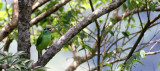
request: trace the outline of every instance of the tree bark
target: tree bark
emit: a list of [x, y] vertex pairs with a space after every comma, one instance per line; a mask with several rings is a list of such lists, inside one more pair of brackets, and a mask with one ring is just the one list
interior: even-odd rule
[[13, 40], [13, 38], [11, 38], [8, 36], [6, 41], [4, 47], [3, 51], [7, 51], [8, 53], [9, 47], [10, 45]]
[[31, 19], [32, 8], [33, 0], [20, 0], [18, 1], [19, 7], [19, 13], [18, 20], [19, 18], [18, 23], [18, 51], [24, 51], [26, 54], [20, 57], [30, 59], [30, 45], [31, 47], [30, 38], [30, 23], [29, 23]]
[[[17, 7], [18, 7], [17, 5], [16, 7], [17, 3], [13, 3], [13, 5], [16, 5], [12, 7], [14, 7], [13, 11], [14, 13], [13, 12], [14, 19], [13, 17], [11, 23], [7, 24], [4, 28], [1, 29], [3, 30], [0, 30], [0, 41], [1, 41], [6, 37], [16, 28], [18, 24], [16, 22], [17, 18], [15, 18], [19, 15], [15, 12], [17, 12]], [[69, 2], [71, 0], [61, 0], [61, 1], [51, 8], [47, 10], [38, 16], [34, 19], [30, 21], [31, 26], [32, 26], [44, 18], [50, 15], [55, 12], [60, 8]], [[34, 4], [34, 7], [38, 6], [39, 8], [41, 4], [39, 4], [35, 6]], [[32, 5], [33, 10], [32, 8], [32, 13], [34, 9]], [[18, 0], [14, 0], [12, 1], [16, 1]]]

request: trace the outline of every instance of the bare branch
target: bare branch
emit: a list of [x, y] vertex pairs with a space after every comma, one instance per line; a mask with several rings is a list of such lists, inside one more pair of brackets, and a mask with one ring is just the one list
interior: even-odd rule
[[[156, 20], [160, 18], [160, 13], [159, 15], [152, 20], [153, 21], [147, 22], [147, 23], [144, 28], [143, 30], [142, 28], [142, 31], [136, 42], [131, 50], [128, 55], [126, 61], [125, 59], [124, 65], [125, 65], [127, 60], [131, 57], [138, 44], [144, 35], [144, 34], [151, 24], [155, 22]], [[122, 69], [124, 68], [123, 66]]]
[[[98, 68], [97, 66], [98, 71], [101, 71], [100, 66], [100, 49], [101, 41], [100, 28], [99, 24], [96, 18], [95, 21], [95, 22], [97, 30], [97, 50], [98, 48], [97, 52], [98, 50], [97, 62]], [[94, 9], [93, 4], [92, 5], [92, 0], [89, 0], [89, 3], [91, 7], [93, 13]]]
[[0, 41], [2, 41], [5, 37], [9, 35], [9, 33], [13, 31], [13, 29], [17, 26], [18, 18], [18, 0], [13, 0], [13, 9], [11, 22], [7, 24], [4, 28], [1, 29], [0, 34]]
[[50, 15], [54, 12], [58, 10], [60, 8], [66, 4], [70, 1], [72, 0], [61, 0], [61, 1], [51, 8], [42, 13], [30, 21], [31, 26], [32, 25], [38, 22], [44, 18]]

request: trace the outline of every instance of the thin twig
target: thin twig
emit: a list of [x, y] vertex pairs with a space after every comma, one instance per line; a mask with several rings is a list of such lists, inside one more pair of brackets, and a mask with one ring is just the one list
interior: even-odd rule
[[[143, 23], [142, 22], [139, 14], [139, 10], [138, 10], [138, 13], [137, 14], [138, 14], [138, 17], [140, 21], [141, 28], [143, 29]], [[138, 8], [139, 9], [139, 8]]]
[[158, 18], [159, 20], [160, 15], [160, 13], [158, 16], [154, 18], [150, 23], [150, 21], [148, 22], [147, 23], [144, 28], [143, 30], [142, 28], [142, 31], [140, 35], [135, 43], [133, 47], [129, 53], [126, 60], [125, 59], [124, 66], [122, 68], [122, 70], [124, 70], [127, 60], [130, 58], [138, 45], [138, 44], [141, 40], [144, 35], [144, 34], [150, 25], [156, 21]]
[[8, 11], [7, 5], [8, 5], [6, 0], [5, 1], [6, 6], [4, 7], [6, 7], [6, 11], [8, 15], [9, 20], [10, 22], [10, 15]]
[[[97, 68], [98, 71], [101, 71], [100, 66], [100, 43], [101, 39], [100, 32], [100, 27], [96, 18], [95, 22], [97, 29], [97, 36], [98, 42], [97, 40], [98, 46], [97, 45], [98, 49], [97, 52], [98, 50], [97, 63], [98, 67]], [[89, 0], [89, 3], [91, 7], [93, 13], [94, 9], [93, 4], [92, 5], [92, 0]]]

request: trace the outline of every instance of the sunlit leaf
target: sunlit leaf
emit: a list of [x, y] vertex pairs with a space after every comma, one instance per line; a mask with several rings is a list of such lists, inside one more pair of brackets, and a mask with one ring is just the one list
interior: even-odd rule
[[160, 66], [160, 62], [159, 60], [158, 66]]
[[0, 21], [4, 20], [5, 17], [7, 17], [7, 15], [6, 11], [0, 11]]
[[145, 58], [145, 52], [146, 51], [142, 50], [140, 52], [141, 57], [144, 58]]
[[3, 6], [3, 3], [1, 1], [0, 4], [0, 10]]
[[102, 5], [101, 1], [100, 3], [96, 5], [96, 9], [97, 8]]
[[106, 63], [107, 66], [111, 67], [113, 66], [109, 63]]

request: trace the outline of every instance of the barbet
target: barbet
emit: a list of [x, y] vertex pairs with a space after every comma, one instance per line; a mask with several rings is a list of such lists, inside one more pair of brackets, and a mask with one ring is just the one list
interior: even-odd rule
[[51, 39], [52, 35], [51, 37], [52, 27], [46, 27], [40, 35], [37, 40], [36, 47], [36, 48], [38, 52], [38, 60], [42, 55], [42, 51], [43, 49], [47, 49], [47, 47], [51, 41], [52, 37]]

